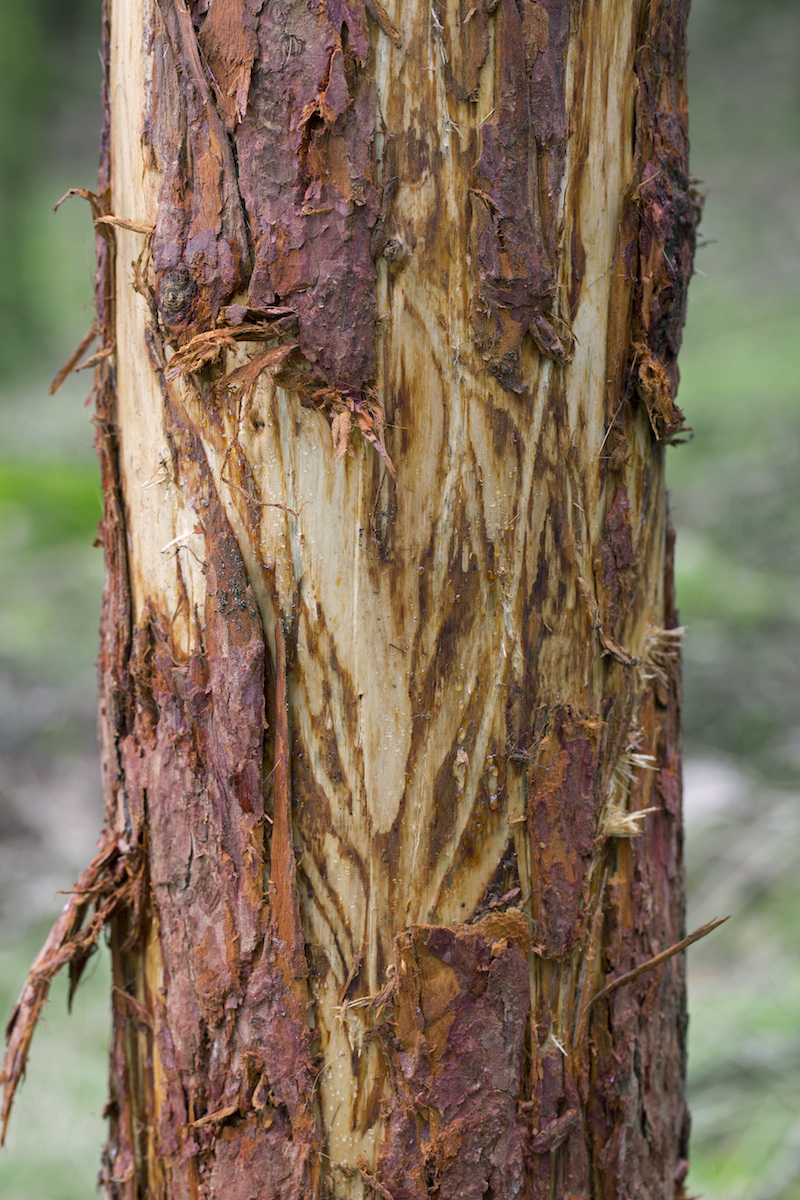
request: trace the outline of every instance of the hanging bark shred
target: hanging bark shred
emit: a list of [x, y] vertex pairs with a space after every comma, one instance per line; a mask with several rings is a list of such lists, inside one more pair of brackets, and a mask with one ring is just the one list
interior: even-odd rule
[[[69, 963], [74, 986], [104, 923], [112, 930], [113, 1022], [104, 1187], [112, 1200], [288, 1200], [499, 1196], [650, 1200], [682, 1196], [687, 1150], [680, 804], [680, 645], [660, 455], [640, 432], [668, 441], [680, 427], [676, 366], [697, 214], [687, 176], [683, 0], [571, 4], [566, 0], [434, 0], [417, 8], [358, 1], [143, 0], [146, 66], [114, 60], [113, 5], [105, 0], [106, 111], [96, 217], [97, 443], [106, 502], [99, 536], [106, 558], [100, 657], [101, 750], [107, 833], [35, 964], [9, 1028], [4, 1125], [52, 974]], [[116, 68], [146, 115], [125, 149], [110, 118], [109, 81]], [[356, 427], [398, 480], [390, 499], [379, 458], [347, 451]], [[141, 178], [127, 196], [118, 161], [136, 150]], [[613, 801], [637, 836], [612, 834], [603, 819]], [[330, 417], [333, 438], [319, 440], [320, 412]], [[138, 246], [131, 304], [128, 247]]]
[[[83, 968], [96, 947], [98, 939], [118, 908], [134, 909], [142, 899], [141, 877], [143, 866], [142, 855], [120, 840], [107, 838], [98, 853], [79, 879], [29, 972], [25, 987], [11, 1014], [6, 1029], [7, 1050], [0, 1078], [4, 1091], [0, 1117], [0, 1146], [4, 1143], [15, 1092], [24, 1074], [31, 1041], [54, 976], [67, 965], [71, 976], [70, 1001], [79, 981]], [[87, 923], [86, 915], [93, 904], [96, 909]]]

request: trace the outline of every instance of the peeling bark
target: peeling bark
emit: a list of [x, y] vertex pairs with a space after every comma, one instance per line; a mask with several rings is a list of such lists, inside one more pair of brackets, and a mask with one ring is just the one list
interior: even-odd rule
[[518, 1101], [524, 1085], [526, 1038], [530, 999], [527, 954], [530, 943], [528, 924], [519, 911], [488, 916], [475, 925], [411, 927], [396, 938], [394, 1023], [384, 1039], [386, 1060], [393, 1081], [384, 1116], [390, 1133], [382, 1147], [377, 1174], [394, 1197], [482, 1198], [486, 1195], [523, 1195], [529, 1128]]
[[96, 408], [105, 508], [101, 529], [107, 568], [100, 647], [100, 726], [107, 826], [103, 844], [36, 964], [10, 1025], [5, 1119], [52, 973], [69, 962], [76, 980], [104, 922], [110, 926], [114, 977], [106, 1195], [118, 1200], [483, 1197], [681, 1198], [686, 1168], [684, 967], [668, 950], [684, 936], [680, 787], [680, 641], [660, 445], [681, 429], [676, 367], [697, 212], [687, 173], [683, 0], [475, 0], [402, 6], [371, 1], [106, 0], [106, 113], [100, 183], [89, 198], [98, 229]]

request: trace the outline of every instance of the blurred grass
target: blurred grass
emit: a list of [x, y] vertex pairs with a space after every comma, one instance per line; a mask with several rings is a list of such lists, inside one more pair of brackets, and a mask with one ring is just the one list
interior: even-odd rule
[[[6, 570], [0, 592], [0, 679], [5, 685], [0, 694], [0, 750], [51, 754], [93, 737], [93, 701], [99, 600], [103, 569], [101, 552], [92, 545], [102, 506], [96, 465], [43, 459], [0, 461], [0, 559], [14, 568]], [[57, 703], [25, 705], [24, 693], [45, 687]]]
[[688, 827], [689, 927], [730, 912], [733, 918], [717, 934], [689, 951], [689, 1099], [693, 1117], [689, 1191], [711, 1200], [800, 1200], [800, 964], [796, 950], [800, 887], [796, 864], [800, 842], [800, 422], [800, 44], [800, 10], [780, 0], [753, 7], [738, 0], [695, 0], [690, 28], [690, 102], [693, 168], [709, 189], [682, 353], [680, 402], [695, 433], [694, 441], [669, 453], [668, 470], [675, 524], [677, 591], [682, 621], [689, 626], [685, 648], [685, 737], [687, 758], [736, 781], [726, 802], [698, 816]]
[[671, 451], [668, 470], [678, 539], [676, 545], [677, 592], [683, 620], [691, 626], [686, 648], [686, 729], [691, 753], [713, 752], [742, 757], [772, 778], [796, 779], [796, 766], [785, 755], [785, 745], [797, 730], [800, 707], [800, 494], [797, 484], [800, 460], [800, 295], [785, 297], [779, 310], [753, 314], [741, 303], [736, 307], [730, 294], [721, 297], [696, 277], [681, 362], [681, 402], [696, 433], [692, 444]]
[[98, 521], [102, 512], [102, 495], [94, 469], [59, 461], [0, 461], [0, 524], [12, 531], [12, 537], [30, 553], [46, 552], [71, 540], [85, 540], [87, 534]]
[[685, 723], [687, 756], [738, 781], [726, 804], [697, 818], [688, 830], [689, 926], [730, 911], [734, 919], [689, 952], [689, 1078], [693, 1128], [689, 1190], [712, 1200], [800, 1200], [800, 967], [796, 950], [800, 887], [796, 865], [800, 836], [800, 416], [800, 11], [787, 0], [751, 5], [742, 0], [694, 0], [690, 28], [690, 110], [693, 170], [709, 190], [681, 360], [681, 403], [695, 432], [694, 442], [669, 454], [668, 469], [676, 528], [677, 591], [682, 619], [689, 627], [685, 649]]
[[690, 950], [691, 1012], [690, 1037], [690, 1100], [693, 1112], [692, 1185], [707, 1197], [729, 1200], [800, 1200], [800, 1106], [797, 1101], [800, 1076], [800, 963], [795, 950], [799, 890], [795, 865], [800, 819], [796, 798], [760, 794], [760, 814], [750, 808], [722, 817], [695, 842], [691, 878], [695, 908], [705, 911], [733, 911], [735, 917], [705, 946]]

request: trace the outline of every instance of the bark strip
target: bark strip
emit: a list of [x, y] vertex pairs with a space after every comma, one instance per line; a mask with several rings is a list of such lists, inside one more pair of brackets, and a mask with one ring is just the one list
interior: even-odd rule
[[[52, 979], [67, 965], [70, 972], [70, 1003], [86, 963], [93, 953], [101, 933], [119, 908], [134, 908], [142, 899], [142, 856], [115, 838], [107, 837], [99, 852], [79, 878], [62, 911], [30, 969], [24, 988], [11, 1014], [5, 1030], [7, 1047], [0, 1075], [0, 1082], [4, 1088], [0, 1120], [0, 1145], [4, 1144], [15, 1093], [24, 1075], [32, 1038], [47, 997]], [[87, 922], [86, 916], [93, 903], [96, 909]]]

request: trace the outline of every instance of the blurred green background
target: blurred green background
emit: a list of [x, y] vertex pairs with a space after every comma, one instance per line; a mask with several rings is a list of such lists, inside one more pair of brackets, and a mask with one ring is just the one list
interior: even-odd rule
[[[678, 531], [678, 596], [685, 625], [686, 798], [691, 927], [728, 912], [735, 919], [690, 951], [690, 1073], [694, 1128], [689, 1191], [712, 1200], [800, 1200], [800, 838], [800, 120], [800, 7], [792, 0], [694, 0], [690, 28], [691, 168], [708, 192], [681, 366], [681, 402], [696, 433], [693, 443], [668, 451], [673, 515]], [[94, 184], [99, 118], [98, 2], [9, 0], [0, 41], [0, 775], [0, 1007], [5, 1018], [60, 902], [57, 897], [90, 858], [101, 821], [95, 743], [95, 655], [102, 563], [92, 544], [101, 506], [85, 377], [73, 377], [54, 399], [46, 396], [49, 381], [90, 323], [93, 240], [87, 206], [73, 198], [53, 217], [52, 204], [70, 187]], [[93, 1195], [103, 1137], [109, 987], [106, 961], [98, 957], [68, 1019], [63, 981], [54, 987], [0, 1162], [1, 1200], [77, 1200]]]

